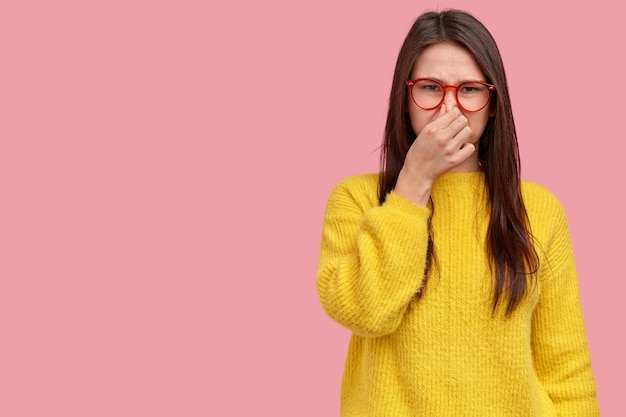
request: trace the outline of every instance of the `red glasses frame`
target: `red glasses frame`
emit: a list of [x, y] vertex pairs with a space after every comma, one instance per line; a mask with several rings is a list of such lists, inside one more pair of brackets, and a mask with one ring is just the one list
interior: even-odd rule
[[[427, 78], [420, 78], [418, 79], [406, 81], [406, 84], [409, 88], [411, 98], [415, 105], [424, 110], [431, 110], [440, 106], [445, 99], [445, 96], [448, 89], [455, 89], [455, 98], [460, 108], [467, 112], [477, 112], [485, 108], [489, 104], [492, 93], [496, 88], [495, 86], [481, 81], [467, 81], [455, 86], [456, 85], [445, 85], [438, 81]], [[485, 104], [480, 108], [476, 110], [468, 110], [464, 107], [461, 104], [458, 96], [459, 88], [467, 84], [474, 84], [476, 83], [481, 84], [487, 88], [489, 92], [488, 98]], [[419, 105], [413, 96], [413, 85], [418, 82], [425, 80], [430, 81], [440, 86], [443, 92], [441, 100], [437, 105], [427, 108]]]

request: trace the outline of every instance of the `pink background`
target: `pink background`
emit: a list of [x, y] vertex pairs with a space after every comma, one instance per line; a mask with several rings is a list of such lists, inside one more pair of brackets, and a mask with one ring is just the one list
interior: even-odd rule
[[562, 201], [570, 218], [590, 343], [603, 416], [617, 416], [623, 408], [625, 284], [624, 249], [624, 83], [623, 42], [626, 32], [618, 2], [480, 1], [419, 2], [293, 1], [234, 2], [218, 6], [202, 1], [25, 1], [3, 2], [0, 15], [0, 416], [337, 416], [339, 388], [349, 333], [326, 317], [317, 299], [315, 280], [323, 209], [331, 187], [343, 177], [376, 170], [388, 95], [397, 52], [414, 18], [425, 9], [459, 7], [474, 13], [493, 32], [505, 60], [520, 139], [524, 177], [547, 185]]

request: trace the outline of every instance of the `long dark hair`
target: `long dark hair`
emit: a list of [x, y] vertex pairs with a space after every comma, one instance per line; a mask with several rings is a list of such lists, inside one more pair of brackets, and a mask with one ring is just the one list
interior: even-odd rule
[[[381, 167], [379, 193], [379, 202], [383, 203], [388, 193], [394, 189], [407, 153], [416, 136], [411, 126], [408, 110], [408, 90], [405, 83], [409, 78], [417, 59], [426, 48], [436, 43], [451, 43], [466, 49], [474, 58], [489, 83], [496, 86], [490, 105], [494, 116], [489, 118], [478, 147], [478, 158], [484, 172], [489, 201], [490, 217], [486, 239], [486, 252], [490, 260], [495, 278], [493, 306], [494, 313], [502, 298], [508, 298], [506, 316], [510, 315], [521, 302], [538, 267], [539, 259], [534, 248], [527, 214], [521, 193], [520, 164], [517, 138], [503, 63], [495, 41], [484, 25], [468, 13], [457, 10], [446, 10], [441, 12], [427, 12], [419, 16], [410, 30], [402, 46], [396, 64], [381, 155]], [[426, 279], [434, 256], [432, 230], [429, 239]]]

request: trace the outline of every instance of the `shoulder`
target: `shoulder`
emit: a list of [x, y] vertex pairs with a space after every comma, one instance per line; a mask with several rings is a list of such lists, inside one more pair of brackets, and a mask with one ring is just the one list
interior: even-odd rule
[[547, 188], [534, 182], [528, 181], [522, 181], [522, 194], [526, 208], [529, 212], [534, 211], [539, 211], [546, 215], [557, 212], [563, 212], [563, 207], [561, 203], [554, 193], [553, 193]]
[[362, 210], [378, 205], [378, 196], [379, 174], [375, 173], [369, 173], [346, 178], [337, 183], [331, 191], [328, 202], [329, 205], [348, 205], [355, 206]]
[[564, 208], [562, 204], [555, 194], [545, 187], [536, 183], [527, 181], [522, 181], [522, 192], [524, 203], [533, 232], [537, 236], [542, 236], [548, 240], [556, 234], [568, 233], [568, 220]]
[[350, 190], [358, 192], [363, 192], [367, 193], [373, 191], [377, 193], [378, 191], [379, 178], [379, 174], [375, 173], [366, 173], [368, 174], [357, 175], [346, 178], [338, 182], [336, 186], [335, 185], [335, 190]]

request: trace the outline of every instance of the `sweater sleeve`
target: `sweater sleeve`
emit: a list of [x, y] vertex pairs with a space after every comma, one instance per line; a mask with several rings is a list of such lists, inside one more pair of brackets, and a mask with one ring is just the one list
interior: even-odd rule
[[556, 204], [552, 237], [544, 248], [546, 256], [541, 267], [540, 274], [541, 295], [533, 315], [532, 328], [532, 343], [535, 368], [539, 379], [556, 407], [559, 416], [576, 417], [591, 417], [599, 416], [599, 408], [596, 395], [596, 387], [592, 371], [590, 355], [587, 342], [574, 257], [566, 216], [560, 204]]
[[[367, 337], [376, 337], [391, 333], [398, 327], [412, 297], [418, 292], [423, 281], [427, 249], [429, 212], [427, 208], [418, 206], [394, 193], [390, 193], [382, 206], [372, 196], [372, 190], [366, 191], [363, 185], [352, 179], [341, 183], [334, 189], [329, 198], [324, 219], [317, 282], [317, 287], [321, 303], [329, 316], [355, 333]], [[369, 192], [369, 198], [364, 197]]]

